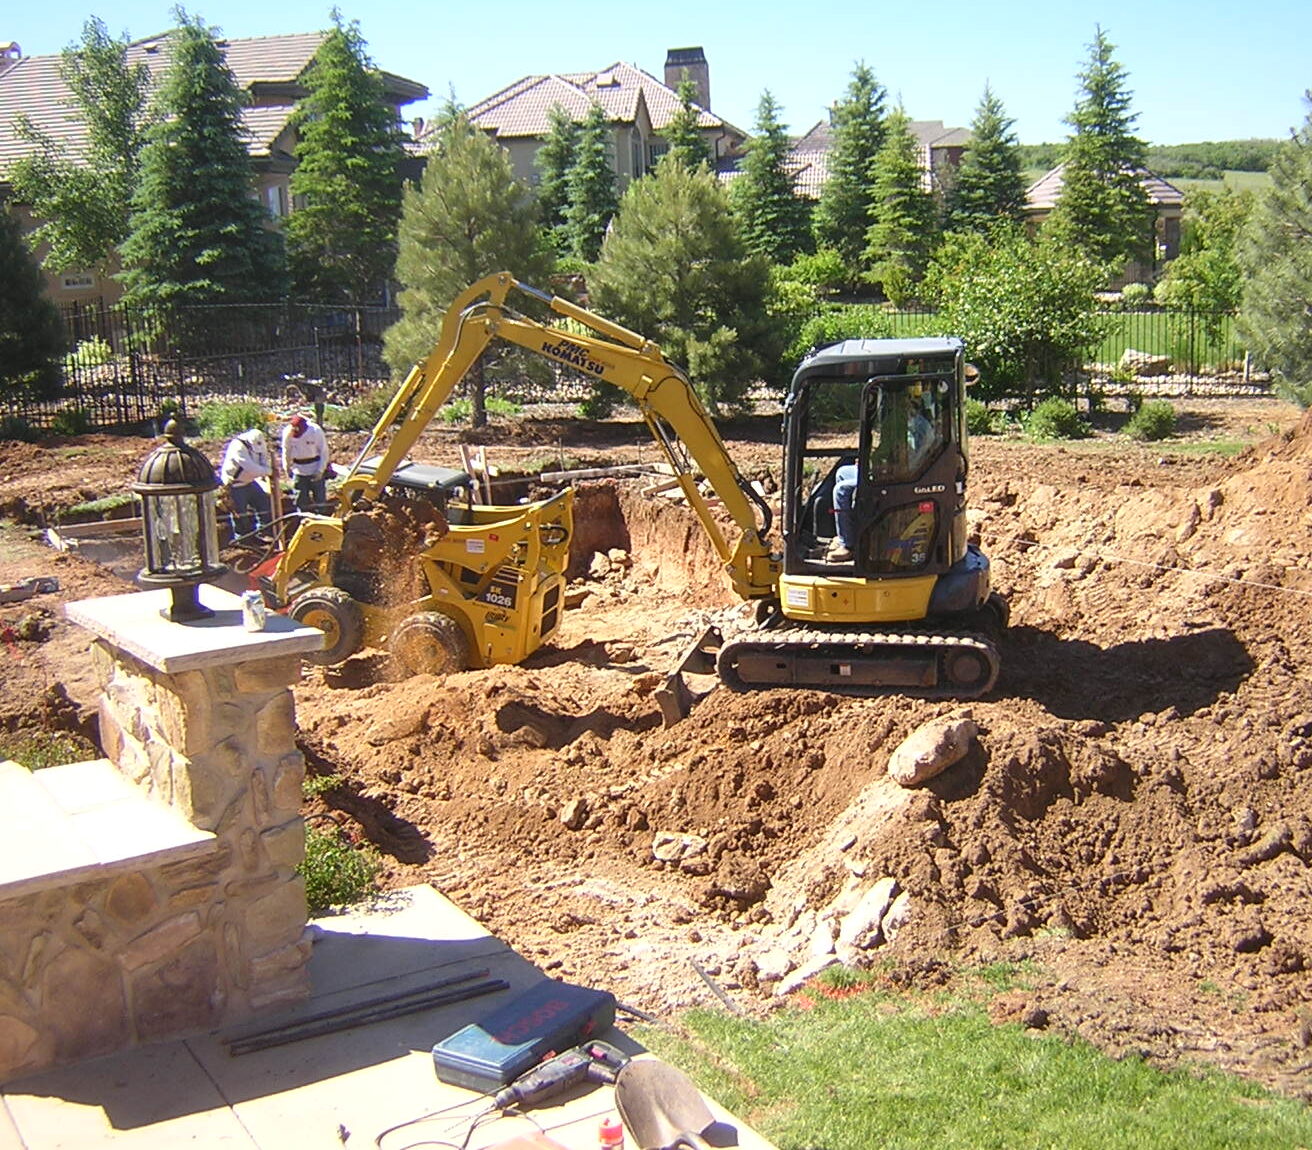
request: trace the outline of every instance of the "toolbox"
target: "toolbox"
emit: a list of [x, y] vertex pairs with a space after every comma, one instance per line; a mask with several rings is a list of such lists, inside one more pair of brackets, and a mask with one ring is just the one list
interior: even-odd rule
[[545, 978], [477, 1023], [464, 1027], [431, 1048], [437, 1077], [443, 1082], [483, 1092], [492, 1091], [515, 1080], [545, 1058], [609, 1030], [614, 1023], [616, 1002], [611, 993]]

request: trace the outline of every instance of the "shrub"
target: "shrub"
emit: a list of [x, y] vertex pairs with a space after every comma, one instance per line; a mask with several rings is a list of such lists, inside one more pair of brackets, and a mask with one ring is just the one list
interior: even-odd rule
[[828, 307], [803, 323], [796, 338], [786, 353], [787, 360], [795, 366], [812, 350], [830, 345], [849, 338], [887, 338], [893, 335], [892, 323], [888, 315], [878, 308], [868, 305]]
[[66, 731], [48, 732], [17, 731], [0, 734], [0, 760], [10, 759], [31, 770], [85, 761], [95, 757], [97, 750], [89, 740], [78, 734]]
[[29, 442], [34, 442], [40, 435], [24, 417], [10, 415], [0, 416], [0, 440], [9, 440]]
[[799, 254], [783, 271], [785, 277], [821, 291], [835, 291], [841, 289], [851, 277], [840, 253], [831, 248], [821, 248], [813, 254]]
[[[454, 424], [468, 421], [472, 411], [472, 400], [467, 397], [460, 397], [449, 401], [438, 410], [437, 416], [443, 423]], [[485, 400], [486, 410], [489, 416], [513, 417], [522, 413], [522, 407], [518, 403], [496, 396], [488, 395]]]
[[978, 400], [968, 398], [965, 403], [965, 413], [967, 428], [971, 435], [995, 434], [999, 432], [1001, 421], [1001, 413], [992, 410], [984, 403]]
[[1088, 427], [1073, 404], [1067, 400], [1057, 397], [1049, 397], [1038, 404], [1022, 421], [1026, 436], [1034, 442], [1085, 438], [1089, 433]]
[[376, 388], [358, 397], [347, 406], [331, 408], [326, 412], [325, 420], [332, 429], [349, 432], [373, 430], [393, 397], [393, 392], [386, 388]]
[[51, 427], [53, 435], [69, 437], [81, 435], [89, 433], [93, 426], [91, 418], [87, 412], [80, 408], [67, 408], [58, 412], [53, 419]]
[[253, 401], [236, 402], [214, 402], [203, 405], [198, 412], [197, 421], [200, 434], [203, 438], [212, 439], [230, 438], [252, 428], [264, 428], [269, 420], [263, 405]]
[[1141, 441], [1156, 441], [1168, 438], [1175, 433], [1176, 415], [1173, 407], [1169, 402], [1157, 400], [1143, 403], [1135, 412], [1126, 425], [1125, 432], [1130, 438]]
[[359, 901], [374, 891], [380, 864], [376, 854], [368, 847], [358, 848], [346, 841], [335, 827], [330, 831], [309, 825], [306, 832], [305, 860], [298, 869], [305, 882], [307, 904], [310, 914], [322, 913], [330, 907]]
[[1153, 292], [1149, 284], [1134, 282], [1125, 285], [1121, 291], [1121, 300], [1123, 305], [1128, 308], [1139, 307], [1151, 301]]
[[65, 357], [66, 368], [86, 368], [104, 365], [113, 359], [113, 351], [110, 345], [97, 335], [90, 339], [79, 342], [75, 351]]

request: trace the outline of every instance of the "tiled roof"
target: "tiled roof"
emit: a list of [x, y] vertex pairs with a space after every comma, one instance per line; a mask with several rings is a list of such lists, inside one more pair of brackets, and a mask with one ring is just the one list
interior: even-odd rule
[[[297, 83], [325, 37], [325, 32], [307, 33], [220, 41], [237, 84], [246, 91], [257, 85], [287, 86], [286, 99], [276, 97], [244, 110], [241, 118], [250, 135], [250, 153], [263, 157], [286, 126], [295, 103]], [[75, 113], [68, 90], [59, 74], [61, 55], [25, 57], [0, 74], [0, 173], [32, 149], [15, 131], [15, 119], [24, 113], [39, 130], [51, 136], [75, 157], [85, 150], [86, 129]], [[128, 63], [144, 62], [157, 80], [168, 64], [168, 35], [163, 34], [134, 41], [127, 50]], [[383, 73], [388, 92], [402, 104], [427, 95], [427, 89], [413, 81]]]
[[[1064, 182], [1064, 163], [1049, 171], [1026, 190], [1026, 210], [1031, 212], [1050, 211], [1059, 199]], [[1143, 168], [1139, 173], [1141, 184], [1147, 193], [1149, 201], [1154, 207], [1179, 206], [1183, 204], [1183, 193], [1161, 177]]]
[[[651, 75], [633, 65], [618, 62], [596, 72], [538, 75], [526, 76], [470, 107], [468, 114], [472, 123], [503, 138], [544, 136], [549, 130], [549, 111], [557, 104], [575, 120], [582, 120], [594, 105], [600, 105], [611, 123], [632, 123], [637, 119], [640, 106], [644, 103], [654, 131], [663, 131], [681, 105], [677, 93]], [[698, 125], [705, 128], [730, 127], [724, 120], [705, 109], [698, 109]]]

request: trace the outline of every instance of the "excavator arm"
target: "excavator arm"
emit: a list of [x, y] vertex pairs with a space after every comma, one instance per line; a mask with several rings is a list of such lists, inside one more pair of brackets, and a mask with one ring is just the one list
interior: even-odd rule
[[[414, 366], [378, 421], [339, 489], [343, 514], [357, 495], [375, 498], [407, 456], [435, 414], [490, 345], [499, 342], [518, 347], [620, 388], [633, 398], [726, 569], [737, 594], [749, 600], [776, 595], [782, 560], [770, 551], [766, 540], [771, 524], [770, 508], [739, 472], [686, 374], [666, 360], [656, 344], [575, 304], [522, 283], [505, 272], [488, 275], [461, 293], [447, 310], [438, 342], [428, 356]], [[506, 301], [513, 288], [538, 301], [582, 331], [545, 324], [507, 308]], [[693, 468], [700, 470], [739, 531], [737, 542], [730, 544], [696, 481]], [[363, 460], [382, 453], [368, 472], [360, 470]]]

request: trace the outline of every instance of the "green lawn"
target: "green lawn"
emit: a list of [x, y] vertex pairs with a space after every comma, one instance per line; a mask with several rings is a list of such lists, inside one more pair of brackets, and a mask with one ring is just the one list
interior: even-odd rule
[[1082, 1041], [990, 1022], [980, 1001], [900, 1000], [871, 991], [837, 999], [814, 995], [809, 1009], [787, 1008], [761, 1021], [704, 1010], [683, 1016], [685, 1038], [675, 1039], [667, 1031], [643, 1030], [638, 1037], [657, 1053], [687, 1070], [706, 1091], [783, 1150], [1005, 1150], [1036, 1147], [1086, 1150], [1269, 1150], [1312, 1146], [1312, 1109], [1215, 1072], [1161, 1071], [1134, 1057], [1113, 1061]]

